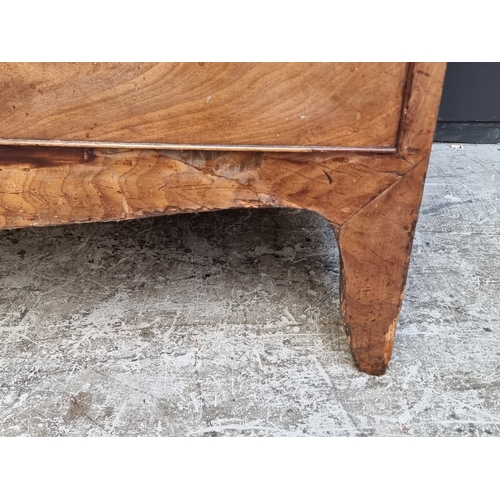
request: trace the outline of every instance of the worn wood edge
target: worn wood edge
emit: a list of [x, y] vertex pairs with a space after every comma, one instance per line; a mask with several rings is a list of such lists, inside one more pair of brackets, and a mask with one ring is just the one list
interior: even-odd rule
[[[133, 150], [126, 148], [87, 148], [36, 146], [10, 146], [0, 145], [0, 164], [13, 164], [28, 163], [34, 165], [50, 165], [80, 163], [88, 161], [95, 155], [103, 155], [124, 152]], [[347, 150], [329, 151], [312, 151], [304, 152], [300, 151], [286, 152], [273, 150], [272, 152], [258, 151], [266, 154], [266, 158], [273, 158], [298, 163], [322, 163], [331, 159], [339, 153], [346, 155], [355, 155], [360, 158], [366, 157], [368, 163], [372, 169], [378, 172], [386, 172], [401, 175], [408, 171], [413, 166], [412, 162], [399, 155], [390, 155], [383, 153], [384, 162], [370, 160], [370, 158], [379, 157], [381, 153], [364, 151], [352, 152]], [[208, 150], [180, 150], [151, 149], [150, 152], [173, 151], [189, 153], [189, 151], [203, 152]], [[337, 156], [339, 162], [345, 160], [346, 156]], [[217, 149], [210, 152], [222, 152]], [[224, 152], [235, 152], [232, 149]], [[257, 153], [252, 151], [247, 153]]]
[[413, 65], [411, 88], [407, 106], [403, 112], [403, 118], [398, 149], [399, 153], [406, 157], [430, 151], [436, 126], [446, 69], [446, 63], [432, 63], [418, 62]]
[[339, 154], [344, 152], [337, 151], [333, 153], [323, 152], [297, 153], [269, 153], [265, 153], [265, 158], [273, 158], [299, 164], [306, 164], [310, 163], [319, 164], [329, 161], [333, 158], [337, 158], [337, 161], [345, 161], [349, 154], [358, 158], [360, 162], [364, 161], [366, 166], [375, 172], [379, 172], [392, 173], [398, 175], [403, 175], [411, 169], [414, 165], [413, 158], [409, 159], [397, 154], [385, 155], [380, 155], [368, 152], [362, 152]]
[[403, 137], [405, 132], [405, 124], [409, 101], [411, 96], [413, 79], [415, 68], [415, 63], [411, 62], [407, 66], [405, 89], [400, 117], [400, 121], [398, 127], [396, 145], [397, 152], [401, 154]]
[[80, 163], [85, 162], [88, 154], [88, 150], [81, 148], [51, 147], [29, 146], [4, 146], [0, 145], [0, 164], [4, 165], [11, 164], [28, 163], [34, 165], [51, 165]]
[[0, 227], [7, 229], [23, 227], [97, 221], [121, 220], [159, 215], [239, 208], [285, 207], [310, 210], [320, 214], [332, 223], [340, 224], [399, 179], [402, 175], [377, 166], [393, 161], [397, 165], [403, 162], [390, 157], [353, 155], [341, 153], [323, 154], [319, 162], [309, 162], [305, 154], [300, 161], [290, 161], [287, 154], [281, 158], [275, 154], [239, 152], [173, 151], [121, 151], [111, 149], [90, 151], [82, 163], [42, 165], [29, 163], [0, 165]]
[[326, 146], [286, 146], [264, 145], [234, 145], [212, 144], [183, 144], [149, 143], [116, 142], [90, 141], [68, 141], [21, 139], [4, 139], [0, 138], [0, 146], [28, 146], [72, 148], [98, 148], [131, 149], [170, 150], [219, 151], [266, 152], [282, 152], [301, 153], [324, 152], [364, 153], [383, 154], [393, 154], [397, 152], [396, 147], [358, 147]]
[[[340, 284], [340, 300], [343, 322], [356, 366], [362, 371], [372, 375], [382, 375], [386, 372], [392, 353], [397, 325], [403, 301], [414, 236], [421, 203], [429, 156], [428, 155], [395, 183], [366, 205], [343, 224], [332, 225], [338, 243], [341, 273]], [[352, 252], [352, 242], [344, 245], [344, 240], [349, 238], [350, 227], [358, 223], [362, 226], [370, 212], [378, 211], [380, 206], [394, 210], [394, 205], [391, 201], [391, 197], [399, 197], [401, 203], [410, 205], [410, 210], [405, 209], [400, 212], [403, 221], [400, 225], [401, 232], [389, 242], [391, 248], [398, 247], [395, 276], [388, 277], [383, 271], [383, 259], [378, 266], [372, 268], [376, 274], [376, 279], [391, 283], [394, 278], [397, 282], [392, 294], [392, 304], [375, 303], [367, 305], [359, 302], [350, 296], [349, 285], [353, 275], [354, 267], [366, 277], [366, 259], [360, 259], [355, 265], [349, 264], [350, 269], [346, 272], [346, 259]], [[365, 308], [383, 311], [382, 325], [367, 320]], [[378, 255], [366, 243], [368, 236], [365, 230], [361, 230], [358, 244], [373, 255]], [[385, 239], [391, 236], [389, 227], [382, 227]], [[354, 294], [369, 291], [357, 286], [354, 290]], [[349, 311], [354, 308], [360, 308], [354, 314]], [[379, 292], [382, 287], [377, 287], [375, 282], [374, 288]], [[371, 332], [366, 325], [374, 325]], [[392, 213], [388, 220], [393, 218]]]

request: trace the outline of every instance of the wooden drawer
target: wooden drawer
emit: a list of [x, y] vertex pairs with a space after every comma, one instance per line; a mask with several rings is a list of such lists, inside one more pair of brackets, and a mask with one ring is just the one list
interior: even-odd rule
[[408, 69], [408, 63], [162, 63], [158, 64], [90, 63], [61, 64], [49, 63], [1, 63], [0, 68], [0, 144], [31, 143], [50, 145], [51, 141], [64, 141], [73, 146], [101, 143], [111, 146], [156, 148], [210, 146], [245, 146], [256, 149], [268, 146], [294, 149], [299, 147], [338, 148], [396, 148]]

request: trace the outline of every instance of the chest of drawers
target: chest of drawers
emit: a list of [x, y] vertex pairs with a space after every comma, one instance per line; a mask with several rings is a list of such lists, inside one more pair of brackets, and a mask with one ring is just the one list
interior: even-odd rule
[[126, 219], [157, 215], [248, 207], [292, 207], [315, 211], [330, 221], [337, 238], [341, 259], [341, 312], [357, 368], [372, 374], [384, 374], [389, 361], [403, 295], [412, 242], [435, 125], [445, 69], [443, 63], [178, 63], [1, 63], [0, 68], [0, 229]]

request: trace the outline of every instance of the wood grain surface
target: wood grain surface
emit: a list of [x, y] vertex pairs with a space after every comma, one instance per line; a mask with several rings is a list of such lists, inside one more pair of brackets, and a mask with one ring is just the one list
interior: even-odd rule
[[[128, 148], [44, 148], [13, 146], [0, 148], [0, 229], [134, 218], [173, 213], [209, 211], [243, 207], [289, 207], [313, 210], [330, 221], [337, 235], [341, 258], [341, 310], [356, 364], [363, 372], [380, 375], [385, 372], [389, 361], [404, 290], [409, 259], [437, 115], [445, 68], [443, 63], [349, 64], [244, 64], [72, 65], [34, 64], [32, 72], [23, 64], [1, 64], [0, 121], [1, 137], [28, 139], [131, 141]], [[341, 147], [398, 147], [378, 153], [342, 151], [325, 153], [130, 149], [133, 141], [175, 141], [218, 144], [229, 142], [234, 144], [291, 145], [337, 145]]]
[[0, 228], [9, 228], [93, 221], [126, 219], [174, 213], [215, 210], [243, 207], [289, 207], [310, 209], [323, 215], [334, 224], [341, 224], [402, 176], [402, 172], [411, 168], [411, 164], [402, 159], [380, 155], [346, 155], [339, 153], [312, 154], [294, 157], [287, 155], [240, 152], [221, 152], [126, 150], [119, 151], [111, 149], [83, 151], [80, 156], [86, 157], [84, 161], [44, 163], [0, 163]]
[[405, 157], [419, 155], [423, 158], [428, 157], [433, 140], [437, 119], [446, 69], [446, 63], [420, 63], [412, 64], [411, 85], [407, 107], [404, 112], [399, 141], [398, 149]]
[[153, 143], [194, 145], [207, 144], [306, 146], [395, 147], [407, 73], [407, 63], [70, 63], [0, 63], [0, 138], [5, 145], [14, 139], [131, 143]]
[[385, 373], [391, 356], [397, 322], [402, 304], [414, 232], [420, 206], [427, 163], [422, 161], [382, 194], [365, 206], [336, 231], [340, 254], [341, 268], [340, 298], [342, 315], [355, 361], [360, 370], [377, 375]]

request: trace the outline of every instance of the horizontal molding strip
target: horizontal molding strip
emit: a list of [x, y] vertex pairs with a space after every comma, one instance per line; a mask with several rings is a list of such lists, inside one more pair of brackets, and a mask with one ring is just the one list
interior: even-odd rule
[[137, 149], [164, 150], [202, 150], [227, 151], [281, 152], [305, 153], [312, 152], [335, 152], [358, 153], [381, 154], [393, 154], [397, 152], [396, 147], [353, 147], [331, 146], [290, 146], [256, 145], [231, 145], [209, 144], [179, 144], [157, 143], [145, 143], [89, 141], [66, 141], [26, 139], [4, 139], [0, 138], [0, 145], [9, 146], [30, 146], [53, 147], [78, 148], [94, 148]]

